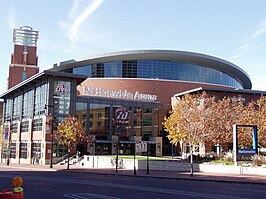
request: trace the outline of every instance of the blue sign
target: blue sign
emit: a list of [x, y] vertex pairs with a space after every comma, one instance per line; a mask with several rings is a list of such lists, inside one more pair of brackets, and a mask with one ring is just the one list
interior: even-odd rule
[[[241, 156], [247, 156], [251, 157], [253, 155], [258, 154], [258, 144], [257, 129], [257, 125], [233, 125], [233, 140], [234, 156], [234, 162], [236, 162], [240, 160], [241, 158]], [[252, 148], [239, 148], [238, 145], [238, 128], [252, 128], [252, 137], [253, 139]]]
[[4, 133], [4, 139], [7, 140], [8, 140], [9, 136], [9, 132], [7, 128]]

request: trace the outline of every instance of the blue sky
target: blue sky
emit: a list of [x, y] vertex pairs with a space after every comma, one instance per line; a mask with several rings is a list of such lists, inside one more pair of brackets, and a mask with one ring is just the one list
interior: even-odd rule
[[5, 92], [7, 87], [8, 69], [10, 62], [10, 55], [13, 50], [13, 29], [25, 25], [31, 26], [35, 30], [39, 31], [38, 49], [39, 65], [41, 71], [50, 68], [55, 63], [72, 59], [77, 59], [92, 55], [125, 50], [150, 49], [163, 49], [188, 51], [201, 53], [224, 59], [233, 63], [240, 67], [250, 75], [254, 90], [266, 90], [266, 4], [264, 0], [256, 0], [252, 1], [242, 0], [142, 0], [56, 0], [37, 1], [33, 0], [10, 0], [1, 2], [0, 11], [0, 58], [1, 64], [0, 93]]

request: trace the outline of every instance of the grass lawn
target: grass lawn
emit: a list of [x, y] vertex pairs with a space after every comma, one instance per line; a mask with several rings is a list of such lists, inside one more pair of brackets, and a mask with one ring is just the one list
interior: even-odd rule
[[229, 162], [222, 160], [224, 159], [221, 159], [217, 160], [212, 160], [211, 162], [218, 164], [230, 165], [234, 165], [234, 162]]

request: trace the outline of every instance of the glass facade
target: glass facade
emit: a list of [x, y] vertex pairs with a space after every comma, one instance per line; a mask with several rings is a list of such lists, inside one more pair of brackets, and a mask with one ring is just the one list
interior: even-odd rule
[[101, 139], [105, 139], [106, 141], [106, 136], [109, 135], [109, 131], [110, 115], [110, 105], [104, 104], [90, 104], [90, 134], [92, 135], [96, 135]]
[[41, 85], [36, 87], [35, 91], [34, 108], [34, 115], [40, 115], [45, 113], [45, 106], [47, 98], [46, 99], [47, 91], [47, 84], [43, 84]]
[[12, 119], [14, 122], [14, 120], [18, 120], [20, 119], [22, 104], [22, 95], [20, 95], [14, 98], [13, 108], [13, 112], [12, 117], [13, 115]]
[[86, 75], [92, 78], [111, 78], [136, 78], [159, 79], [174, 80], [187, 81], [216, 84], [236, 87], [237, 88], [243, 88], [239, 81], [222, 71], [216, 70], [214, 65], [213, 68], [206, 66], [191, 63], [183, 62], [164, 61], [156, 60], [125, 60], [121, 61], [116, 61], [112, 62], [100, 63], [84, 66], [70, 70], [64, 72]]
[[9, 121], [11, 120], [12, 110], [13, 99], [7, 99], [4, 107], [4, 121]]
[[22, 118], [27, 118], [32, 116], [32, 112], [33, 106], [32, 107], [33, 101], [33, 90], [31, 90], [26, 92], [25, 91], [23, 98], [23, 105], [22, 114]]

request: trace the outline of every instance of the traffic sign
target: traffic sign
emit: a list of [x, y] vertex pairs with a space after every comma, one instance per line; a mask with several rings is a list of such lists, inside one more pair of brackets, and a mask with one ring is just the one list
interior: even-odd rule
[[147, 143], [136, 143], [135, 148], [136, 153], [143, 152], [147, 152]]

